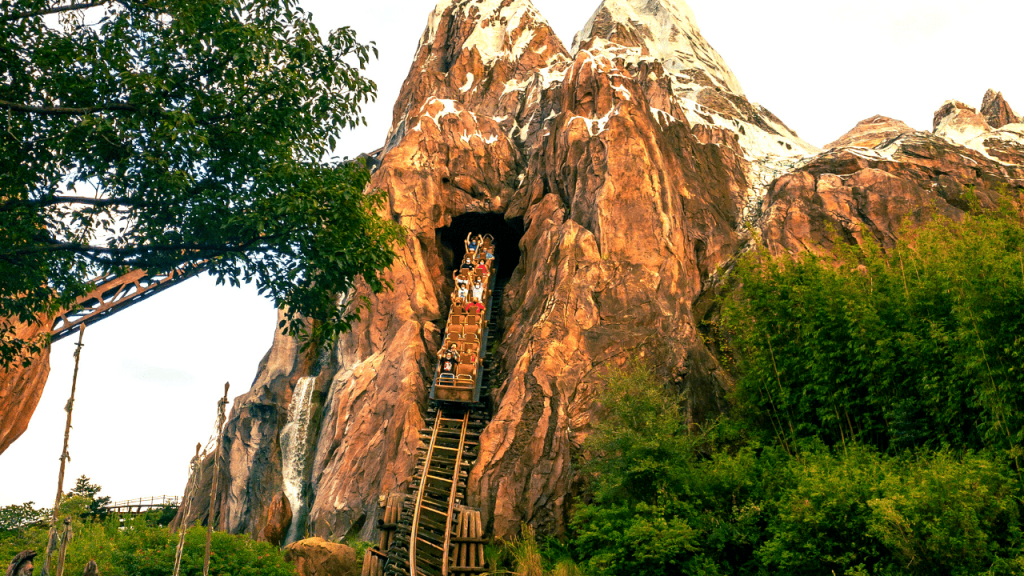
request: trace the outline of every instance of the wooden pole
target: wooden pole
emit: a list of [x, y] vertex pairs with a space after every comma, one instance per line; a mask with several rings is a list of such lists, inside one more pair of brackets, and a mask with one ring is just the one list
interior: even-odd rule
[[224, 396], [218, 403], [218, 413], [216, 421], [216, 435], [215, 450], [213, 456], [213, 472], [208, 513], [207, 530], [203, 574], [205, 576], [209, 576], [212, 534], [216, 517], [217, 509], [216, 505], [220, 459], [222, 430], [225, 418], [225, 410], [228, 399], [229, 381], [224, 388]]
[[187, 520], [190, 509], [190, 505], [193, 498], [191, 495], [194, 491], [198, 482], [200, 458], [201, 443], [197, 443], [196, 448], [196, 453], [190, 464], [190, 472], [189, 479], [186, 486], [186, 493], [182, 508], [181, 514], [182, 522], [180, 528], [179, 541], [177, 545], [174, 565], [173, 570], [173, 576], [179, 576], [185, 538], [188, 528]]
[[49, 576], [51, 557], [57, 546], [57, 525], [59, 518], [60, 506], [63, 494], [63, 482], [65, 473], [66, 463], [69, 458], [68, 447], [74, 401], [75, 397], [79, 367], [80, 353], [83, 346], [82, 342], [85, 328], [85, 324], [81, 324], [79, 331], [79, 337], [74, 354], [75, 363], [71, 393], [65, 408], [67, 413], [62, 452], [61, 451], [57, 491], [51, 521], [45, 560], [41, 572], [41, 576]]
[[65, 563], [67, 548], [73, 535], [72, 522], [70, 517], [64, 519], [64, 536], [61, 543], [60, 548], [56, 571], [56, 576], [63, 576], [64, 567]]

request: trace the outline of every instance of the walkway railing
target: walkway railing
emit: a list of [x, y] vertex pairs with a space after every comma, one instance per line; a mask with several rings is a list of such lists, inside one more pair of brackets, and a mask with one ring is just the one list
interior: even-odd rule
[[181, 497], [174, 495], [161, 495], [157, 496], [142, 497], [134, 499], [115, 502], [111, 503], [104, 507], [107, 512], [130, 513], [140, 513], [144, 510], [169, 506], [179, 506], [181, 502]]

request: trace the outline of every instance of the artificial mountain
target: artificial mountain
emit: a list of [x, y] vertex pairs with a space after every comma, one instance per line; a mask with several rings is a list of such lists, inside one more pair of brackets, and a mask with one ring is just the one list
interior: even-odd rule
[[221, 529], [279, 542], [304, 533], [333, 539], [374, 530], [380, 494], [407, 489], [416, 463], [416, 452], [462, 239], [469, 230], [494, 234], [504, 282], [503, 329], [492, 396], [493, 416], [480, 437], [479, 454], [469, 474], [466, 503], [481, 510], [490, 535], [513, 536], [524, 521], [546, 535], [565, 532], [588, 433], [602, 413], [595, 400], [602, 376], [636, 356], [679, 390], [690, 422], [699, 422], [721, 412], [732, 380], [702, 336], [701, 327], [736, 256], [757, 241], [774, 253], [830, 250], [834, 241], [861, 242], [868, 233], [884, 247], [891, 245], [906, 220], [919, 221], [936, 212], [955, 216], [968, 208], [967, 189], [991, 204], [998, 188], [1024, 186], [1024, 126], [999, 93], [987, 93], [981, 111], [952, 100], [936, 111], [933, 132], [918, 132], [899, 121], [879, 116], [865, 120], [823, 150], [806, 143], [768, 110], [748, 99], [728, 65], [701, 35], [692, 12], [682, 0], [604, 0], [568, 49], [528, 0], [442, 0], [429, 15], [369, 187], [389, 193], [388, 214], [409, 232], [387, 277], [395, 289], [369, 297], [373, 308], [327, 355], [310, 359], [291, 338], [277, 334], [250, 390], [235, 400], [225, 431], [220, 487], [213, 503], [209, 501], [210, 461], [186, 522], [205, 517], [215, 505]]

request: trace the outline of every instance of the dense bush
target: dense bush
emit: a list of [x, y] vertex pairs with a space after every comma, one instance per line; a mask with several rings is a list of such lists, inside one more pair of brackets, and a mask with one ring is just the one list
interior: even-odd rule
[[738, 380], [729, 415], [695, 430], [682, 418], [679, 393], [664, 388], [643, 365], [610, 374], [602, 401], [607, 413], [588, 440], [587, 488], [572, 517], [572, 551], [585, 570], [593, 575], [754, 574], [882, 576], [913, 575], [1024, 574], [1024, 533], [1021, 526], [1024, 425], [1024, 228], [1010, 203], [995, 211], [976, 210], [957, 221], [937, 220], [903, 234], [900, 241], [885, 251], [870, 241], [860, 247], [840, 247], [834, 257], [772, 257], [762, 251], [751, 251], [737, 265], [718, 331]]
[[[125, 529], [120, 528], [117, 517], [111, 516], [104, 522], [74, 520], [74, 536], [69, 546], [65, 574], [80, 574], [90, 559], [95, 559], [103, 576], [165, 576], [172, 573], [178, 535], [141, 518], [131, 521]], [[212, 539], [211, 574], [219, 576], [281, 576], [294, 574], [293, 566], [284, 560], [283, 550], [268, 543], [254, 541], [246, 535], [232, 535], [215, 531]], [[33, 549], [43, 555], [48, 531], [44, 526], [0, 532], [0, 558], [5, 562], [23, 549]], [[181, 574], [191, 576], [202, 574], [203, 557], [206, 530], [196, 526], [187, 532], [182, 564]], [[42, 565], [41, 557], [37, 564]]]
[[1020, 468], [1024, 425], [1024, 228], [1009, 210], [966, 214], [960, 222], [941, 219], [906, 233], [892, 249], [883, 252], [874, 244], [840, 250], [835, 260], [804, 254], [797, 258], [773, 258], [757, 251], [740, 260], [734, 279], [739, 287], [725, 303], [722, 327], [738, 360], [738, 408], [785, 446], [797, 438], [817, 437], [832, 445], [858, 440], [892, 453], [911, 447], [990, 449], [1005, 451]]
[[790, 456], [781, 445], [763, 445], [741, 433], [737, 421], [721, 420], [696, 433], [689, 432], [670, 391], [663, 389], [643, 367], [611, 376], [604, 401], [609, 413], [589, 443], [603, 455], [591, 464], [590, 502], [578, 503], [572, 522], [574, 551], [588, 573], [599, 575], [739, 574], [836, 575], [958, 574], [1017, 574], [1023, 570], [1024, 537], [1020, 525], [1020, 481], [1003, 458], [945, 450], [887, 455], [869, 446], [857, 444], [831, 448], [818, 441], [801, 441]]

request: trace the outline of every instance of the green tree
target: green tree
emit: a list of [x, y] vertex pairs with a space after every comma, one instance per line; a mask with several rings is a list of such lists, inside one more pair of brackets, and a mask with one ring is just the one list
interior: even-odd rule
[[203, 262], [220, 282], [255, 281], [262, 292], [288, 311], [290, 334], [305, 334], [311, 327], [326, 342], [348, 327], [364, 303], [360, 299], [340, 308], [337, 300], [361, 279], [375, 292], [386, 288], [378, 274], [391, 263], [400, 229], [383, 214], [385, 195], [362, 193], [369, 174], [362, 162], [322, 161], [334, 148], [341, 131], [363, 122], [360, 105], [375, 97], [376, 85], [361, 74], [377, 48], [357, 41], [355, 31], [342, 27], [323, 37], [295, 0], [16, 0], [2, 0], [0, 18], [0, 274], [0, 364], [42, 344], [21, 341], [13, 335], [14, 320], [27, 322], [58, 309], [84, 292], [92, 276], [134, 267], [157, 271]]
[[9, 531], [17, 530], [33, 524], [46, 522], [50, 515], [50, 511], [46, 509], [41, 509], [35, 508], [34, 502], [30, 501], [19, 505], [11, 505], [0, 507], [0, 534]]
[[69, 498], [76, 496], [82, 497], [88, 499], [89, 503], [87, 515], [96, 516], [105, 516], [104, 507], [110, 504], [110, 497], [106, 496], [102, 496], [98, 493], [102, 490], [102, 486], [96, 484], [92, 484], [90, 478], [82, 474], [76, 481], [74, 486], [64, 497]]

